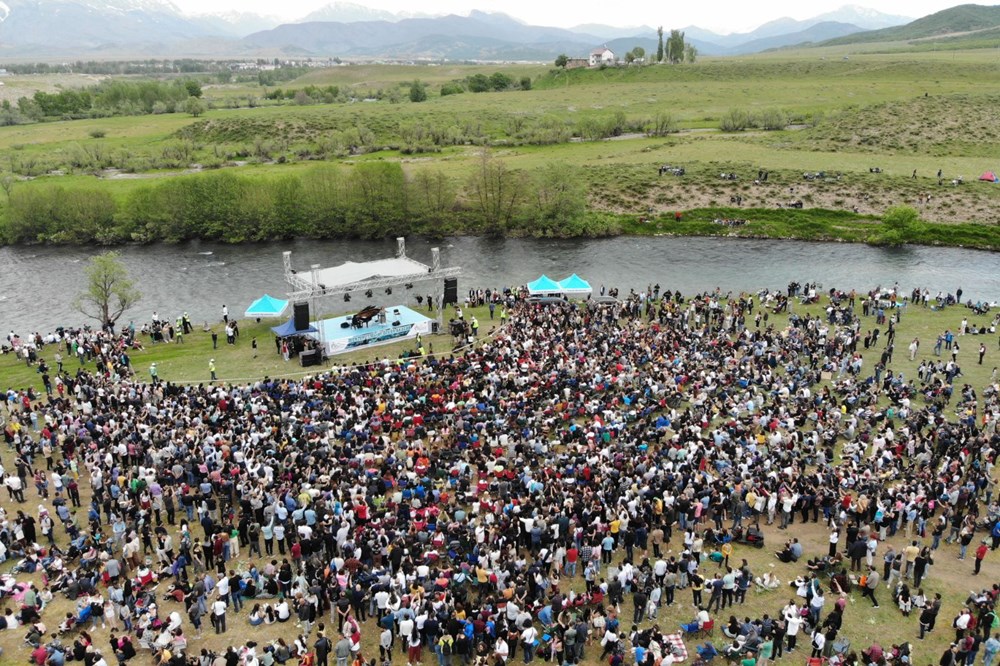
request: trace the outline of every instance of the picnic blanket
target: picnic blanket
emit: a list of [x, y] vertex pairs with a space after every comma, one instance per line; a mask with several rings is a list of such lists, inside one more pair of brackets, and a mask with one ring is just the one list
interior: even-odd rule
[[674, 633], [663, 636], [668, 640], [668, 645], [672, 646], [674, 655], [674, 662], [683, 662], [687, 660], [688, 656], [688, 651], [683, 641], [682, 634], [680, 633]]

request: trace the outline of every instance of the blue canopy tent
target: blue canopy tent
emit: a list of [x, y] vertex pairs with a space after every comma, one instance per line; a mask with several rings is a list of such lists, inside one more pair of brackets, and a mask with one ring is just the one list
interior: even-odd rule
[[527, 284], [528, 291], [530, 295], [561, 295], [562, 291], [559, 284], [550, 278], [543, 274], [536, 280]]
[[271, 318], [280, 317], [288, 308], [289, 301], [275, 298], [266, 294], [254, 301], [246, 310], [244, 316], [247, 318]]
[[317, 333], [318, 329], [311, 325], [307, 329], [297, 330], [293, 318], [287, 322], [279, 326], [273, 327], [270, 329], [279, 337], [287, 337], [309, 333]]
[[571, 297], [583, 297], [590, 296], [593, 290], [590, 284], [575, 273], [559, 282], [558, 285], [564, 294]]

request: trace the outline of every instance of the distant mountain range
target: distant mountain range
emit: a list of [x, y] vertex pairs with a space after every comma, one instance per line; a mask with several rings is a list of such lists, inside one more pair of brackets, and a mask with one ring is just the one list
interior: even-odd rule
[[823, 45], [857, 44], [879, 42], [891, 42], [945, 38], [951, 41], [965, 40], [970, 41], [986, 37], [995, 38], [1000, 25], [1000, 6], [987, 6], [967, 4], [943, 10], [902, 25], [875, 30], [831, 40]]
[[[431, 16], [408, 13], [392, 13], [349, 2], [337, 1], [294, 22], [282, 24], [274, 17], [238, 12], [219, 14], [185, 15], [169, 0], [0, 0], [0, 58], [103, 57], [330, 57], [382, 59], [489, 60], [550, 61], [560, 53], [583, 58], [593, 47], [605, 44], [618, 53], [642, 45], [649, 54], [656, 49], [656, 31], [652, 26], [622, 27], [586, 23], [569, 29], [529, 25], [505, 14], [474, 11], [467, 16]], [[790, 46], [904, 40], [965, 33], [988, 34], [1000, 30], [1000, 7], [964, 5], [913, 21], [855, 5], [803, 20], [780, 17], [750, 32], [722, 35], [693, 26], [682, 29], [702, 55], [741, 55]]]
[[837, 10], [803, 20], [780, 18], [766, 23], [751, 32], [721, 35], [692, 25], [684, 29], [686, 39], [695, 45], [704, 55], [742, 55], [780, 47], [799, 45], [804, 43], [822, 41], [857, 33], [906, 24], [911, 18], [886, 14], [856, 5], [846, 5]]

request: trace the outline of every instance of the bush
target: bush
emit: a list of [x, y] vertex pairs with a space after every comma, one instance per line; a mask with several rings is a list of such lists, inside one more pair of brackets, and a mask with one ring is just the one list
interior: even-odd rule
[[753, 125], [753, 119], [748, 111], [741, 109], [730, 109], [721, 118], [719, 128], [724, 132], [736, 132], [743, 131]]
[[107, 133], [105, 129], [94, 129], [89, 132], [90, 137], [96, 139], [105, 138]]
[[411, 102], [416, 103], [426, 101], [427, 97], [427, 92], [425, 84], [416, 79], [411, 85], [409, 91], [409, 98]]
[[761, 128], [768, 131], [783, 130], [788, 124], [788, 117], [785, 112], [777, 109], [768, 109], [762, 112], [760, 122]]

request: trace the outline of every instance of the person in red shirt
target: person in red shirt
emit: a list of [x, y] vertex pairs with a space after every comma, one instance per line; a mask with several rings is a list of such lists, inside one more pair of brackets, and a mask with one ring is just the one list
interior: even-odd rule
[[975, 553], [975, 562], [974, 575], [979, 575], [982, 563], [989, 549], [986, 540], [983, 540]]
[[571, 578], [576, 576], [577, 562], [579, 558], [579, 552], [575, 545], [572, 545], [566, 552], [566, 562], [564, 575]]

